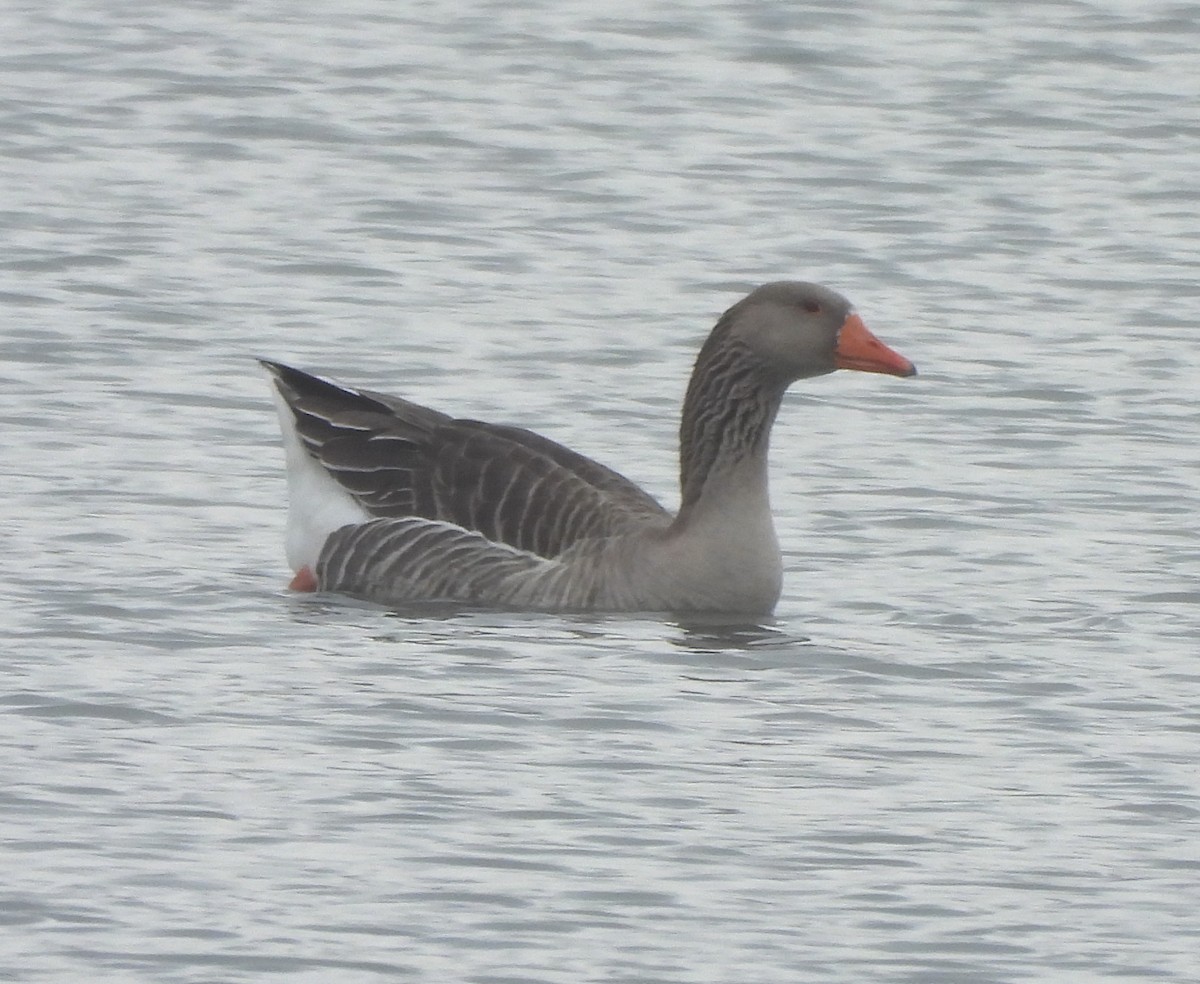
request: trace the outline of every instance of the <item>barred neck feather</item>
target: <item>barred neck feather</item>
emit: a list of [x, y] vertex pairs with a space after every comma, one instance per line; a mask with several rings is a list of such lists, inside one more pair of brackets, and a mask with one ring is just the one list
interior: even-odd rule
[[680, 431], [681, 497], [680, 521], [693, 509], [711, 478], [726, 474], [748, 459], [765, 460], [770, 431], [787, 385], [787, 380], [778, 376], [745, 343], [731, 336], [728, 314], [715, 328], [699, 354], [684, 401]]

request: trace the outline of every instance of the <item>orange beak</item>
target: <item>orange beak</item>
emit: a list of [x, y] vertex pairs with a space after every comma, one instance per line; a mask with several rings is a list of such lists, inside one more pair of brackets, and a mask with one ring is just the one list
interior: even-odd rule
[[904, 377], [916, 375], [916, 369], [912, 362], [897, 353], [884, 344], [869, 331], [858, 314], [852, 312], [846, 319], [839, 333], [835, 354], [835, 363], [838, 368], [889, 374]]

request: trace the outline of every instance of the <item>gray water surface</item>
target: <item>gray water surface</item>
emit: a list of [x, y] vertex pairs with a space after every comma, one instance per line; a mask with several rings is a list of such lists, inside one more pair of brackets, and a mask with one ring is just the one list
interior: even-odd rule
[[[328, 10], [285, 2], [13, 5], [0, 15], [0, 426], [4, 685], [0, 701], [0, 980], [45, 981], [867, 982], [1194, 981], [1200, 977], [1200, 247], [1200, 7], [1193, 3], [936, 3], [448, 4], [351, 0]], [[616, 467], [673, 503], [677, 409], [695, 350], [718, 314], [757, 282], [814, 279], [846, 292], [875, 332], [921, 367], [915, 380], [841, 373], [797, 385], [773, 434], [773, 497], [787, 570], [777, 617], [762, 624], [380, 608], [285, 592], [283, 457], [259, 354], [465, 415], [527, 425]]]

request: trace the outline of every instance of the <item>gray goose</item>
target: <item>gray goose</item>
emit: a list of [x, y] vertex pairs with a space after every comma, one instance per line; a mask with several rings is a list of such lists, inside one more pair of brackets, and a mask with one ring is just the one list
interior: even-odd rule
[[790, 383], [843, 368], [911, 377], [916, 368], [873, 336], [845, 298], [828, 288], [801, 282], [776, 282], [759, 287], [723, 313], [701, 349], [684, 400], [680, 433], [681, 507], [674, 516], [644, 491], [616, 472], [529, 430], [452, 417], [396, 397], [348, 388], [276, 362], [262, 361], [271, 374], [285, 442], [290, 502], [286, 548], [295, 590], [336, 592], [388, 605], [434, 599], [509, 609], [771, 613], [781, 592], [782, 560], [769, 506], [767, 462], [769, 431]]

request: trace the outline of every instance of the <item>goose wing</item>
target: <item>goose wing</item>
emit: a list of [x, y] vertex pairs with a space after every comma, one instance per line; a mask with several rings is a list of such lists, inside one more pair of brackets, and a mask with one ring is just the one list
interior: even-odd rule
[[277, 363], [264, 361], [293, 417], [297, 435], [308, 453], [374, 518], [412, 517], [452, 524], [490, 540], [541, 557], [555, 557], [580, 540], [669, 523], [670, 515], [655, 499], [615, 471], [526, 429], [454, 418], [402, 399], [364, 390], [354, 390]]
[[556, 562], [486, 539], [483, 535], [448, 523], [415, 517], [377, 518], [362, 524], [342, 527], [329, 536], [314, 572], [323, 589], [384, 603], [400, 598], [411, 601], [428, 600], [486, 603], [503, 600], [507, 586], [554, 566]]

